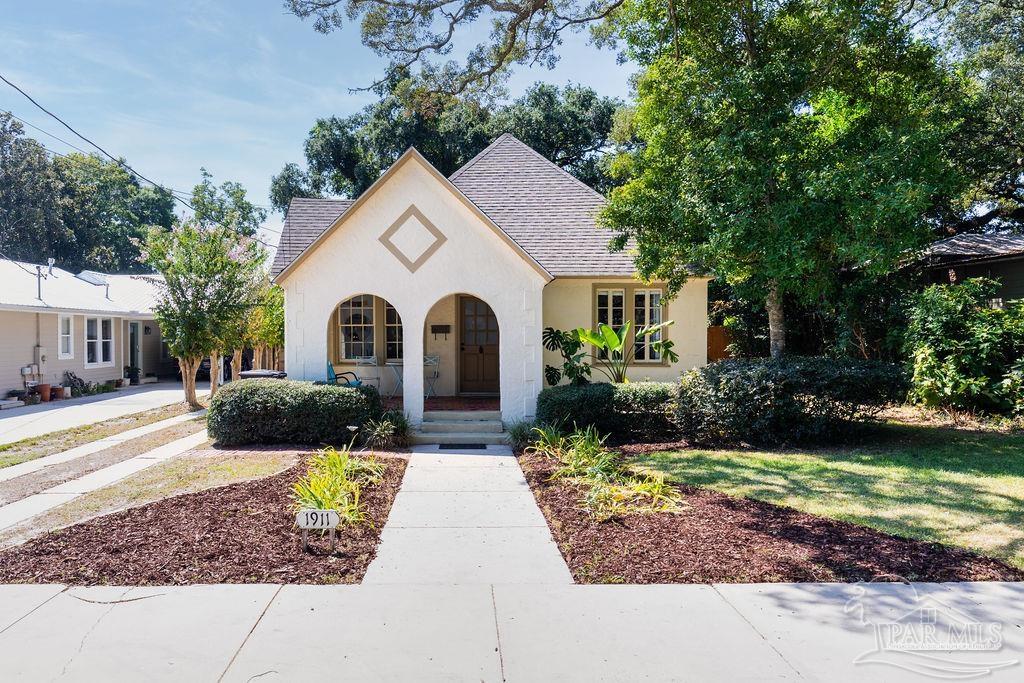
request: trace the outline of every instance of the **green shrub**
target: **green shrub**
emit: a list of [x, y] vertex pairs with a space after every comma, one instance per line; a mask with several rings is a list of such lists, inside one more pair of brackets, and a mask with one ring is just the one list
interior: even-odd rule
[[675, 386], [669, 383], [639, 382], [621, 384], [599, 383], [584, 385], [567, 385], [545, 388], [538, 397], [537, 421], [542, 424], [553, 424], [583, 428], [593, 426], [600, 432], [622, 439], [658, 440], [674, 436], [677, 432], [673, 417]]
[[388, 410], [378, 419], [368, 420], [361, 433], [361, 438], [364, 443], [371, 448], [382, 449], [403, 448], [409, 445], [411, 428], [408, 420], [404, 413], [398, 410]]
[[528, 451], [555, 461], [559, 465], [550, 477], [571, 481], [584, 489], [580, 506], [600, 523], [630, 514], [646, 514], [658, 512], [678, 512], [682, 506], [682, 495], [678, 488], [667, 483], [661, 473], [634, 472], [624, 463], [621, 455], [606, 448], [605, 440], [593, 426], [564, 434], [556, 428], [546, 427], [534, 429], [537, 439]]
[[514, 453], [521, 453], [526, 447], [532, 443], [534, 436], [534, 428], [537, 426], [535, 422], [530, 420], [523, 420], [504, 425], [510, 445]]
[[909, 307], [906, 346], [913, 365], [911, 400], [923, 405], [1006, 414], [1024, 414], [1024, 398], [1021, 393], [1021, 360], [1024, 355], [1024, 304], [1016, 303], [1004, 309], [993, 308], [988, 304], [997, 291], [998, 283], [984, 278], [974, 278], [957, 285], [933, 285], [914, 297]]
[[907, 387], [905, 373], [896, 365], [875, 361], [810, 357], [788, 357], [780, 360], [760, 359], [726, 360], [692, 370], [681, 377], [678, 392], [676, 418], [682, 434], [695, 442], [707, 444], [728, 444], [745, 443], [766, 445], [822, 439], [839, 434], [854, 420], [872, 413], [892, 402], [904, 400]]
[[381, 483], [386, 466], [372, 457], [362, 458], [353, 456], [347, 447], [337, 450], [330, 446], [310, 458], [306, 473], [293, 484], [292, 497], [296, 511], [304, 509], [337, 510], [343, 524], [352, 524], [364, 521], [365, 513], [360, 499], [362, 487]]
[[381, 415], [383, 408], [379, 394], [374, 387], [351, 388], [294, 381], [265, 379], [250, 379], [230, 383], [218, 391], [211, 403], [208, 416], [208, 429], [212, 438], [225, 445], [282, 443], [311, 444], [345, 444], [353, 438], [351, 427], [362, 428], [368, 421]]

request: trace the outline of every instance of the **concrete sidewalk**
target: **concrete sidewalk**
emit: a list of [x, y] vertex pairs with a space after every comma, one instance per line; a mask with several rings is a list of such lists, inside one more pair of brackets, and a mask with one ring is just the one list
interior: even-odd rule
[[428, 583], [456, 585], [514, 583], [543, 584], [572, 584], [572, 579], [515, 457], [507, 446], [491, 446], [482, 451], [439, 450], [437, 446], [421, 446], [414, 448], [400, 488], [382, 533], [377, 555], [368, 569], [363, 583]]
[[[99, 395], [39, 404], [0, 411], [0, 445], [63, 430], [116, 418], [184, 401], [183, 385], [173, 382], [162, 382]], [[200, 385], [199, 395], [208, 394], [208, 382]]]
[[982, 584], [809, 584], [624, 586], [539, 585], [409, 585], [307, 586], [240, 585], [126, 588], [120, 587], [0, 586], [0, 680], [294, 681], [320, 676], [330, 680], [501, 681], [765, 681], [933, 681], [904, 667], [921, 662], [921, 656], [905, 652], [876, 656], [876, 625], [909, 614], [924, 601], [982, 624], [1001, 623], [1002, 649], [990, 652], [926, 653], [929, 662], [971, 670], [974, 678], [997, 664], [988, 681], [1017, 681], [1024, 675], [1024, 585]]

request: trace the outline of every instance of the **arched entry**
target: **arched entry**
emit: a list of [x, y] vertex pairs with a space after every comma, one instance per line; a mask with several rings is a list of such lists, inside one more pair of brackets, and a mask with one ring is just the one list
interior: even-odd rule
[[458, 390], [460, 395], [498, 395], [500, 391], [499, 364], [500, 333], [496, 315], [489, 305], [478, 298], [468, 295], [459, 295], [459, 320], [458, 335], [459, 347]]

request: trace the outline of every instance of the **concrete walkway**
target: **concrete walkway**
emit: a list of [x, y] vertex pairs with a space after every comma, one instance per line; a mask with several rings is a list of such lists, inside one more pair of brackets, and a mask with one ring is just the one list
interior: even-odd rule
[[80, 496], [111, 484], [163, 461], [197, 447], [208, 440], [207, 430], [203, 429], [199, 432], [176, 440], [134, 457], [109, 466], [0, 507], [0, 530], [6, 529], [30, 518], [71, 501]]
[[515, 457], [507, 446], [492, 446], [482, 451], [455, 451], [423, 446], [415, 448], [381, 537], [377, 556], [368, 569], [363, 583], [425, 583], [454, 585], [520, 583], [533, 584], [572, 584], [572, 577], [558, 550]]
[[[907, 669], [925, 662], [934, 667], [956, 667], [961, 673], [943, 678], [984, 678], [996, 682], [1021, 680], [1024, 655], [1024, 587], [1020, 584], [819, 584], [629, 586], [531, 585], [402, 585], [310, 586], [240, 585], [126, 588], [120, 587], [0, 586], [0, 680], [9, 681], [292, 681], [296, 680], [473, 681], [829, 681], [935, 681]], [[1002, 648], [996, 652], [878, 652], [875, 627], [912, 611], [923, 602], [943, 606], [978, 624], [1001, 624]]]
[[[184, 401], [184, 393], [180, 383], [164, 382], [93, 396], [43, 403], [0, 411], [0, 445], [63, 430], [116, 418]], [[208, 384], [201, 384], [199, 394], [204, 395], [208, 393]]]
[[90, 455], [133, 439], [153, 433], [178, 424], [205, 416], [207, 411], [202, 410], [179, 415], [100, 439], [60, 452], [0, 469], [0, 482], [10, 480], [34, 472]]

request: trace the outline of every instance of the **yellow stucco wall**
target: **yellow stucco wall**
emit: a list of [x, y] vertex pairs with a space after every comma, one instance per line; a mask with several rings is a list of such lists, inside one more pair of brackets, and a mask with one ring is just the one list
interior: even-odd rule
[[[682, 371], [707, 364], [707, 279], [692, 278], [672, 300], [668, 301], [664, 319], [676, 321], [667, 331], [667, 335], [674, 343], [674, 351], [680, 356], [676, 364], [636, 363], [631, 369], [629, 376], [631, 380], [675, 381]], [[604, 278], [600, 279], [578, 278], [558, 278], [547, 284], [543, 294], [543, 326], [564, 330], [580, 327], [595, 327], [593, 291], [596, 285], [629, 285], [647, 287], [629, 279]], [[560, 366], [562, 362], [559, 353], [544, 349], [544, 365]], [[595, 369], [594, 380], [604, 379], [602, 375]]]

